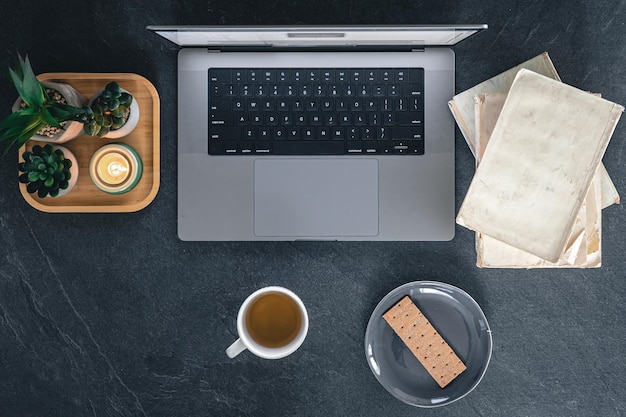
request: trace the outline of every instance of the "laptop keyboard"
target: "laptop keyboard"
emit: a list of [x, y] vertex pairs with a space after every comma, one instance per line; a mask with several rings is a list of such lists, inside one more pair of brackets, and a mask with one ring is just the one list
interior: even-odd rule
[[424, 70], [420, 68], [313, 68], [300, 69], [266, 68], [245, 69], [241, 68], [212, 68], [208, 70], [209, 84], [209, 155], [332, 155], [393, 154], [419, 155], [424, 153]]

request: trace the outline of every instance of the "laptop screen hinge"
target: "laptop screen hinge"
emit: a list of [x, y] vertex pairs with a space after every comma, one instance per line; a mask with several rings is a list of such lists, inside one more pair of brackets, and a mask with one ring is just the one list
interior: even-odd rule
[[398, 46], [341, 46], [319, 47], [302, 47], [294, 46], [290, 47], [269, 45], [239, 45], [235, 46], [228, 46], [208, 47], [207, 52], [295, 52], [347, 52], [345, 51], [355, 52], [424, 52], [424, 47], [411, 47], [402, 45]]

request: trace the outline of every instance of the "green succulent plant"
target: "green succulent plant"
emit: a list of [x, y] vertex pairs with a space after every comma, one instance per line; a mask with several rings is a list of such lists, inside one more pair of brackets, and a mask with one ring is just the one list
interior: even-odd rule
[[121, 91], [119, 84], [116, 82], [110, 82], [96, 99], [91, 103], [92, 117], [84, 126], [85, 133], [89, 135], [102, 137], [111, 131], [121, 128], [125, 123], [128, 117], [133, 98], [129, 93]]
[[78, 121], [85, 124], [91, 117], [91, 109], [87, 106], [80, 108], [62, 103], [51, 99], [43, 86], [37, 79], [33, 71], [28, 58], [23, 59], [18, 55], [18, 64], [15, 70], [9, 68], [9, 73], [15, 87], [25, 106], [7, 117], [0, 122], [0, 146], [2, 150], [2, 155], [6, 154], [12, 147], [20, 147], [41, 129], [47, 125], [62, 128], [61, 123], [68, 121]]
[[24, 161], [18, 164], [19, 171], [24, 173], [19, 176], [19, 182], [27, 184], [27, 192], [32, 193], [37, 192], [38, 196], [42, 198], [48, 195], [54, 197], [58, 196], [60, 190], [67, 189], [69, 185], [69, 181], [71, 177], [70, 169], [72, 166], [72, 161], [65, 158], [63, 151], [59, 149], [54, 149], [52, 145], [48, 144], [43, 147], [38, 145], [33, 146], [32, 151], [26, 151], [22, 155]]

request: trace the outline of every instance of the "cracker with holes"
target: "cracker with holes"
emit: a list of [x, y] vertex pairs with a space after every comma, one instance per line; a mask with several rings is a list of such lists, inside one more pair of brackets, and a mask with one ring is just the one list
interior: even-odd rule
[[382, 316], [385, 320], [429, 373], [436, 381], [441, 388], [445, 387], [467, 368], [447, 343], [407, 295]]

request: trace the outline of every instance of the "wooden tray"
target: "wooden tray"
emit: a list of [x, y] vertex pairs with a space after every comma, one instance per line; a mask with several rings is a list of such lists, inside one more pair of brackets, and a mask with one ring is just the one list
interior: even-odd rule
[[[129, 91], [137, 101], [140, 109], [140, 119], [136, 128], [127, 136], [117, 139], [105, 139], [83, 135], [61, 145], [73, 152], [79, 163], [79, 174], [76, 186], [65, 196], [40, 198], [35, 194], [29, 194], [26, 190], [26, 184], [20, 184], [20, 191], [25, 200], [33, 207], [44, 212], [134, 212], [144, 208], [153, 201], [157, 194], [160, 182], [160, 104], [158, 94], [154, 86], [146, 79], [140, 75], [127, 73], [47, 73], [37, 76], [40, 81], [60, 82], [70, 84], [88, 99], [96, 92], [105, 87], [108, 82], [117, 81], [121, 87]], [[138, 152], [143, 162], [144, 170], [141, 180], [134, 189], [124, 194], [112, 195], [99, 190], [91, 181], [88, 168], [91, 157], [95, 151], [103, 145], [115, 142], [127, 143]], [[30, 140], [20, 149], [18, 157], [21, 161], [21, 154], [36, 144], [44, 145], [46, 143]]]

